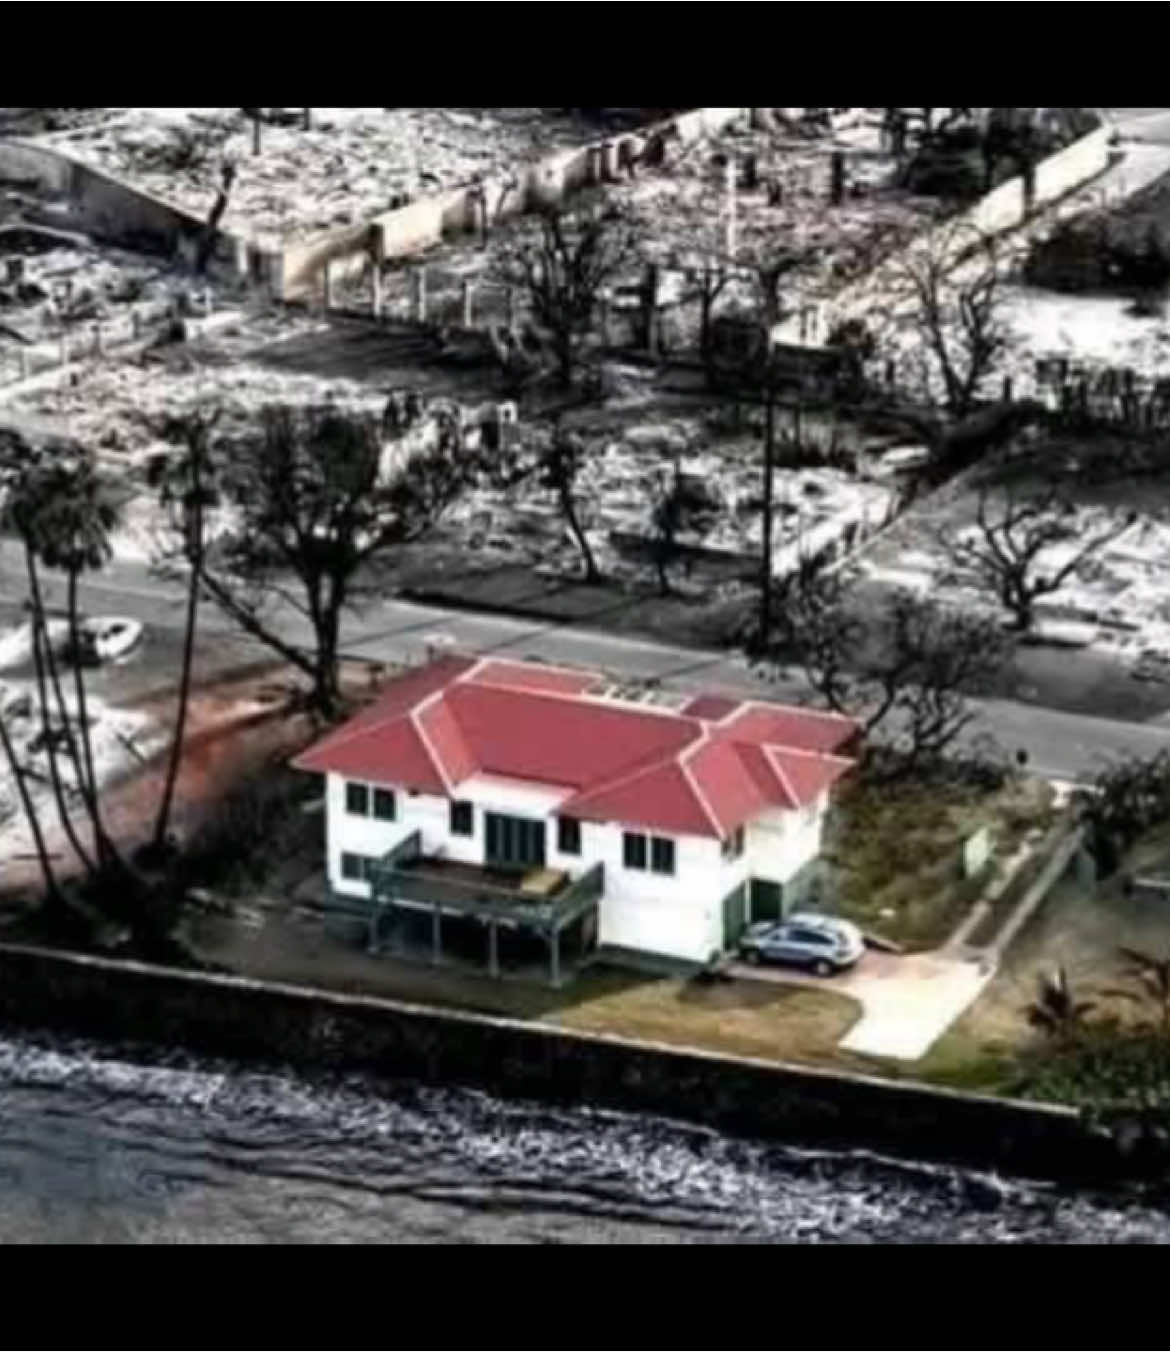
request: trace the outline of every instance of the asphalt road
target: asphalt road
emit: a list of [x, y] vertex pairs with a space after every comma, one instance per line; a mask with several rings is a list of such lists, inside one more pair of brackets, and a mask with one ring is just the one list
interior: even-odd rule
[[[545, 660], [599, 669], [624, 677], [657, 679], [666, 686], [799, 700], [804, 688], [797, 679], [787, 684], [767, 683], [751, 672], [742, 658], [724, 653], [684, 649], [594, 631], [473, 613], [456, 612], [394, 600], [382, 600], [344, 619], [342, 639], [345, 654], [370, 661], [418, 661], [436, 639], [450, 641], [463, 650]], [[1091, 778], [1107, 757], [1135, 754], [1146, 755], [1170, 746], [1170, 727], [1080, 716], [1006, 700], [976, 701], [979, 715], [971, 733], [991, 733], [1008, 750], [1026, 749], [1033, 769], [1052, 778], [1076, 781]], [[130, 614], [149, 626], [173, 631], [182, 628], [182, 587], [155, 579], [145, 566], [116, 560], [97, 581], [81, 585], [80, 604], [91, 614]], [[9, 541], [0, 541], [0, 601], [21, 603], [25, 598], [19, 552]], [[201, 648], [206, 652], [236, 630], [209, 604], [201, 608]], [[283, 639], [308, 646], [312, 636], [307, 622], [286, 607], [271, 617]], [[52, 579], [45, 588], [48, 605], [63, 605], [64, 587]]]
[[[447, 638], [461, 648], [599, 668], [622, 676], [657, 679], [666, 685], [798, 699], [803, 691], [799, 681], [786, 685], [762, 682], [740, 658], [672, 647], [598, 632], [386, 600], [345, 619], [342, 642], [346, 654], [373, 661], [418, 660], [435, 637]], [[1090, 777], [1108, 756], [1150, 753], [1170, 745], [1170, 728], [1073, 714], [1006, 700], [978, 701], [980, 716], [972, 733], [990, 732], [1009, 750], [1027, 749], [1034, 769], [1057, 778], [1073, 780]], [[81, 587], [81, 603], [89, 613], [128, 613], [152, 627], [175, 630], [182, 626], [182, 588], [156, 580], [145, 566], [117, 560], [98, 580]], [[1170, 109], [1103, 109], [1124, 138], [1170, 147]], [[10, 542], [0, 541], [0, 601], [22, 602], [26, 595], [21, 557]], [[310, 644], [312, 631], [305, 620], [285, 607], [275, 618], [280, 635], [293, 643]], [[201, 611], [201, 648], [214, 647], [217, 635], [237, 633], [209, 604]], [[45, 591], [50, 605], [64, 603], [64, 587], [50, 582]]]
[[1115, 109], [1108, 108], [1101, 110], [1115, 125], [1123, 138], [1139, 140], [1159, 144], [1170, 145], [1170, 108]]

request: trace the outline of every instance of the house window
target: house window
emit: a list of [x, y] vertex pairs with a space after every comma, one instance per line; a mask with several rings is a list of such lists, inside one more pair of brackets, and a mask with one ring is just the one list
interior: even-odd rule
[[623, 858], [625, 869], [645, 870], [647, 866], [647, 837], [643, 834], [625, 832], [623, 836]]
[[375, 818], [386, 821], [393, 821], [396, 817], [396, 799], [393, 791], [384, 789], [374, 789], [373, 794], [373, 814]]
[[558, 817], [558, 851], [563, 854], [567, 854], [576, 856], [581, 854], [581, 834], [580, 823], [577, 819], [570, 817]]
[[346, 812], [352, 815], [369, 816], [370, 807], [369, 800], [369, 787], [360, 783], [346, 782]]
[[723, 859], [732, 860], [740, 858], [744, 854], [745, 833], [742, 826], [724, 840], [722, 848]]
[[674, 875], [675, 871], [675, 843], [671, 838], [653, 837], [651, 841], [651, 870], [657, 874]]
[[545, 864], [545, 822], [537, 820], [519, 818], [488, 812], [485, 816], [485, 860], [488, 865], [506, 868], [543, 868]]
[[344, 851], [341, 856], [341, 874], [344, 879], [354, 881], [370, 881], [373, 869], [378, 863], [376, 859]]
[[468, 801], [452, 801], [450, 805], [449, 826], [452, 835], [469, 836], [474, 835], [474, 811], [473, 804]]

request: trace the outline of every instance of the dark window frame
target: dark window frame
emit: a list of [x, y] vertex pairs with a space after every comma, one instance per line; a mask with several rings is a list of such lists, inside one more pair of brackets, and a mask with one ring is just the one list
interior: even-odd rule
[[[360, 782], [347, 780], [345, 786], [345, 809], [347, 815], [365, 817], [369, 817], [371, 813], [371, 804], [370, 785]], [[359, 799], [363, 806], [359, 808], [354, 806], [354, 799]]]
[[[374, 787], [372, 794], [372, 817], [381, 821], [397, 821], [397, 799], [395, 791], [386, 788]], [[390, 810], [388, 814], [382, 812], [379, 808], [385, 805], [388, 800]]]
[[473, 837], [475, 833], [474, 805], [471, 801], [463, 800], [451, 800], [449, 807], [449, 834], [464, 837]]
[[625, 869], [645, 872], [648, 867], [649, 848], [647, 835], [643, 833], [624, 831], [623, 836], [623, 865]]
[[650, 872], [663, 876], [675, 876], [677, 871], [677, 854], [674, 838], [651, 836], [650, 841]]
[[567, 855], [580, 856], [582, 852], [582, 836], [580, 820], [569, 816], [558, 816], [557, 823], [557, 848], [559, 853]]

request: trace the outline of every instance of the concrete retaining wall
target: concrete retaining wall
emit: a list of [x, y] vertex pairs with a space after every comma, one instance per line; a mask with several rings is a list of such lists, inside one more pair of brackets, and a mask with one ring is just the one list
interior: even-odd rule
[[372, 1071], [381, 1075], [481, 1088], [493, 1093], [670, 1115], [734, 1132], [842, 1146], [865, 1146], [909, 1156], [961, 1161], [1025, 1173], [1074, 1174], [1095, 1168], [1101, 1149], [1087, 1138], [1073, 1110], [965, 1095], [925, 1087], [579, 1034], [538, 1025], [222, 976], [209, 976], [16, 945], [0, 945], [0, 1020], [12, 1027], [56, 1030], [189, 1048], [208, 1054]]

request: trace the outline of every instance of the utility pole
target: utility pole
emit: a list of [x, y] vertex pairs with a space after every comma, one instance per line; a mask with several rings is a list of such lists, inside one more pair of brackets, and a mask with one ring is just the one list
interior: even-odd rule
[[764, 366], [765, 398], [765, 422], [761, 581], [761, 594], [758, 638], [761, 650], [765, 649], [770, 635], [773, 573], [774, 465], [775, 433], [775, 383], [772, 377], [772, 341], [770, 328], [765, 334]]
[[737, 205], [736, 201], [737, 185], [737, 163], [734, 155], [729, 157], [726, 172], [726, 192], [727, 196], [725, 252], [733, 266], [736, 260], [737, 238]]

